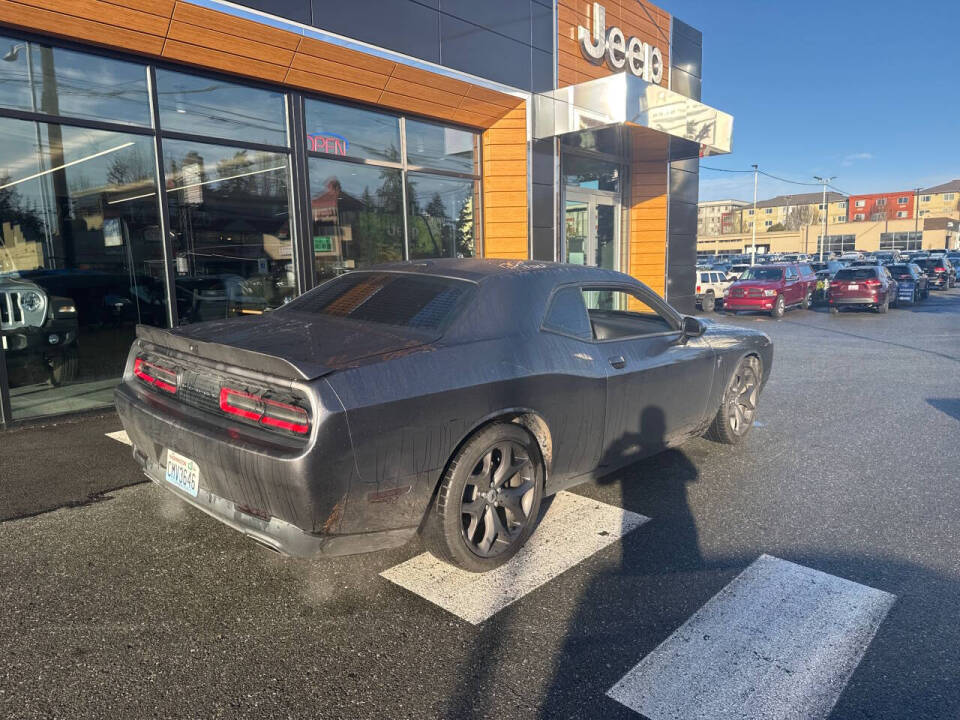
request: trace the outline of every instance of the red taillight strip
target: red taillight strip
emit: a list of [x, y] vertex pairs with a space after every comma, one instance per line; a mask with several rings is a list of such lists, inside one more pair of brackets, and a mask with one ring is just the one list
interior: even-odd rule
[[[177, 376], [174, 371], [164, 368], [139, 357], [135, 359], [134, 370], [135, 376], [147, 383], [167, 392], [172, 394], [177, 392]], [[148, 368], [159, 374], [165, 374], [173, 382], [169, 382], [149, 373]]]
[[[307, 412], [302, 408], [225, 387], [220, 390], [220, 408], [225, 412], [235, 415], [272, 427], [300, 434], [305, 434], [309, 432], [309, 424]], [[230, 400], [232, 396], [252, 401], [257, 404], [257, 411], [235, 406]], [[295, 415], [300, 422], [270, 415], [271, 408], [276, 408]]]

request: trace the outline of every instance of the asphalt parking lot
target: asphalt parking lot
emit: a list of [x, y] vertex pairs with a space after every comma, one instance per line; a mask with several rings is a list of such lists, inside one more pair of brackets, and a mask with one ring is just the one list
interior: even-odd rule
[[[769, 666], [734, 647], [700, 684], [685, 684], [684, 666], [667, 663], [645, 665], [646, 679], [681, 696], [711, 695], [745, 709], [732, 717], [815, 717], [820, 710], [836, 718], [951, 718], [960, 716], [960, 553], [960, 288], [885, 314], [790, 310], [780, 322], [759, 315], [709, 315], [710, 319], [764, 329], [775, 341], [774, 373], [762, 397], [756, 427], [743, 445], [732, 448], [698, 440], [574, 491], [591, 508], [633, 520], [610, 537], [582, 528], [596, 548], [540, 579], [500, 610], [467, 619], [382, 576], [424, 552], [417, 544], [378, 554], [321, 561], [283, 559], [270, 553], [141, 479], [127, 446], [106, 435], [121, 428], [112, 415], [59, 425], [52, 445], [30, 428], [0, 434], [0, 607], [0, 717], [265, 717], [635, 718], [641, 715], [607, 693], [684, 628], [702, 628], [711, 615], [700, 612], [767, 555], [876, 590], [889, 601], [849, 656], [849, 671], [812, 688], [798, 685], [821, 672]], [[789, 683], [796, 671], [796, 704], [771, 708], [750, 702], [772, 683]], [[803, 643], [785, 620], [763, 638], [771, 658], [784, 656], [779, 642]], [[746, 690], [733, 687], [736, 670], [758, 662], [764, 679]], [[534, 562], [513, 577], [541, 571]], [[564, 554], [564, 543], [556, 543], [548, 553]]]

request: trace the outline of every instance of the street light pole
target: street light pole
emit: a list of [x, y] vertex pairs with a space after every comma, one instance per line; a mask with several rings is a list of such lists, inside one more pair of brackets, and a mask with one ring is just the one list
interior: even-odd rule
[[822, 207], [823, 217], [822, 232], [819, 244], [819, 262], [823, 262], [823, 250], [827, 237], [827, 221], [828, 207], [826, 198], [827, 186], [837, 176], [832, 176], [828, 178], [824, 178], [819, 176], [814, 176], [814, 179], [823, 184], [823, 192]]
[[758, 179], [758, 164], [752, 165], [754, 172], [754, 187], [753, 210], [752, 237], [751, 266], [755, 264], [756, 250], [756, 226], [758, 218], [757, 215], [757, 201]]

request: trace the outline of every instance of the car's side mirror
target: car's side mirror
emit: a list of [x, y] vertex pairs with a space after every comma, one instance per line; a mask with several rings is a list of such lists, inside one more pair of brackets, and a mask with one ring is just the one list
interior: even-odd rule
[[706, 330], [706, 325], [696, 318], [692, 316], [684, 316], [682, 321], [681, 330], [681, 343], [686, 341], [687, 339], [702, 336]]

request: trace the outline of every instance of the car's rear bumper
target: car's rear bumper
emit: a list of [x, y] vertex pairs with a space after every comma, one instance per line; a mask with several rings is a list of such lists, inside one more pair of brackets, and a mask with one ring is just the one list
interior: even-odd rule
[[883, 300], [875, 297], [839, 297], [841, 298], [830, 297], [828, 300], [829, 304], [834, 305], [866, 305], [864, 306], [882, 304]]
[[158, 463], [149, 460], [145, 455], [135, 450], [134, 454], [149, 479], [186, 502], [264, 546], [281, 554], [297, 557], [307, 557], [319, 555], [331, 557], [369, 552], [403, 545], [417, 532], [416, 527], [346, 535], [336, 535], [308, 532], [279, 518], [273, 517], [266, 518], [252, 515], [242, 509], [238, 504], [200, 488], [195, 498], [164, 480], [164, 471]]

